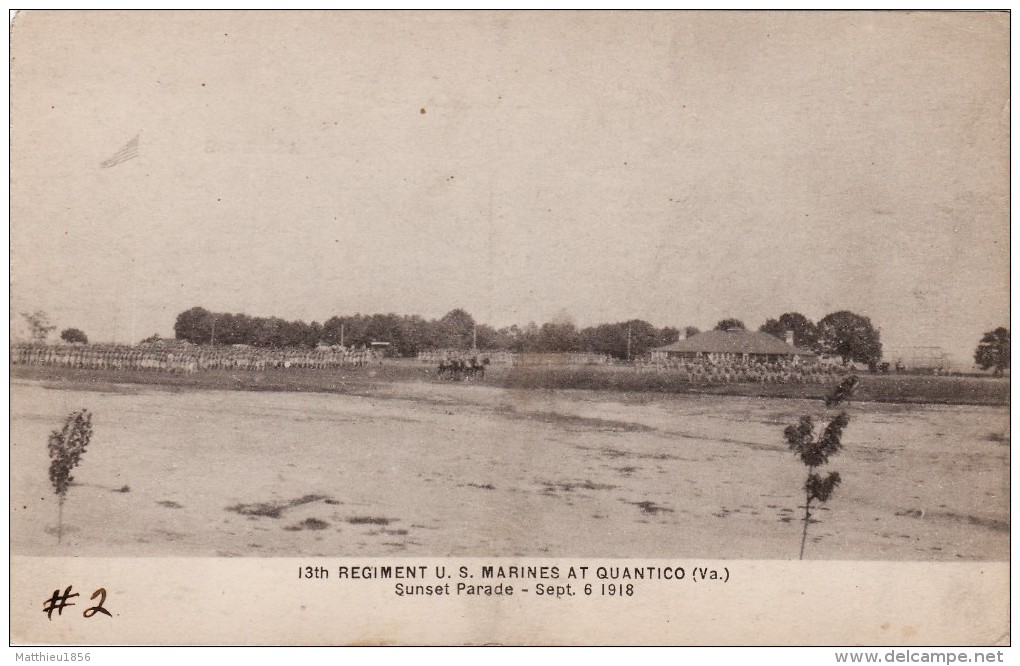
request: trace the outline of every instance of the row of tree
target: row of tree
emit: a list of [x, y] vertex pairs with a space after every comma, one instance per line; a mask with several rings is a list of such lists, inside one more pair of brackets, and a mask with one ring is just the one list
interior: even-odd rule
[[[464, 309], [452, 310], [441, 318], [429, 320], [417, 315], [380, 314], [333, 317], [323, 322], [289, 321], [275, 317], [256, 317], [245, 314], [214, 313], [199, 306], [178, 314], [174, 329], [176, 338], [196, 344], [244, 344], [261, 347], [313, 347], [319, 344], [361, 347], [376, 342], [387, 342], [396, 355], [412, 356], [421, 351], [436, 349], [471, 349], [536, 353], [585, 352], [604, 354], [622, 359], [638, 357], [657, 347], [678, 341], [681, 331], [672, 327], [659, 328], [641, 319], [599, 325], [580, 329], [567, 317], [559, 317], [540, 326], [534, 323], [499, 328], [477, 323]], [[882, 356], [879, 336], [868, 318], [842, 311], [825, 316], [817, 325], [799, 313], [785, 313], [777, 319], [770, 319], [759, 329], [783, 340], [792, 329], [796, 346], [865, 363], [877, 361]], [[723, 330], [746, 328], [740, 320], [730, 318], [719, 321], [715, 328]], [[684, 331], [685, 337], [698, 333], [698, 328], [689, 326]]]
[[681, 332], [673, 327], [658, 328], [643, 320], [634, 320], [579, 329], [565, 317], [539, 326], [533, 322], [523, 327], [515, 325], [498, 329], [475, 321], [471, 315], [462, 309], [455, 309], [440, 318], [431, 320], [415, 315], [380, 314], [333, 317], [323, 322], [288, 321], [274, 317], [255, 317], [244, 314], [214, 313], [198, 306], [178, 314], [174, 329], [176, 338], [196, 344], [245, 344], [262, 347], [314, 346], [321, 344], [361, 347], [376, 342], [388, 342], [395, 355], [413, 356], [422, 351], [437, 349], [470, 349], [474, 347], [484, 351], [541, 352], [594, 352], [622, 358], [640, 356], [652, 348], [677, 341]]
[[[658, 328], [640, 319], [599, 325], [580, 329], [567, 317], [562, 316], [542, 325], [511, 326], [498, 329], [478, 322], [463, 309], [454, 309], [439, 319], [429, 320], [417, 315], [380, 314], [333, 317], [323, 322], [289, 321], [274, 317], [255, 317], [244, 314], [216, 313], [197, 306], [179, 314], [175, 324], [175, 337], [194, 343], [245, 344], [262, 347], [315, 346], [319, 344], [354, 346], [366, 346], [374, 342], [387, 342], [395, 354], [408, 357], [430, 349], [471, 349], [536, 353], [585, 352], [604, 354], [623, 359], [640, 356], [657, 347], [679, 340], [681, 330], [671, 327]], [[879, 334], [868, 318], [846, 311], [826, 315], [817, 325], [800, 313], [785, 313], [777, 319], [768, 319], [759, 329], [784, 340], [788, 331], [793, 331], [795, 345], [821, 353], [836, 355], [847, 361], [875, 364], [881, 357]], [[746, 329], [740, 320], [729, 318], [717, 322], [716, 329]], [[686, 327], [684, 336], [698, 333], [697, 327]]]

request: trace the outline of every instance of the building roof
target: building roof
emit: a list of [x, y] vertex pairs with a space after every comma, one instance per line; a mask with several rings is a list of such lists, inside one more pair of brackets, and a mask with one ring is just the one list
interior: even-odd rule
[[761, 355], [816, 356], [812, 351], [792, 346], [767, 333], [742, 330], [712, 330], [696, 334], [688, 338], [669, 345], [658, 347], [653, 351], [670, 352], [754, 354]]

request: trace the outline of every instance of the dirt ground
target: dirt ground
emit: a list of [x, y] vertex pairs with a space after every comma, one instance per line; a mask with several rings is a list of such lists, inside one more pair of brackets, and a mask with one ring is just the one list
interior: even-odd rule
[[[789, 452], [781, 431], [803, 414], [833, 415], [817, 400], [504, 389], [486, 386], [411, 382], [384, 384], [361, 395], [181, 390], [121, 385], [100, 392], [49, 387], [41, 382], [14, 380], [11, 392], [11, 553], [17, 555], [144, 556], [510, 556], [793, 559], [799, 553], [805, 467]], [[1009, 559], [1009, 407], [854, 403], [843, 451], [830, 465], [844, 480], [809, 532], [806, 559], [944, 561]], [[47, 436], [69, 412], [84, 407], [93, 411], [95, 434], [64, 505], [64, 542], [56, 544], [57, 502], [47, 477]]]

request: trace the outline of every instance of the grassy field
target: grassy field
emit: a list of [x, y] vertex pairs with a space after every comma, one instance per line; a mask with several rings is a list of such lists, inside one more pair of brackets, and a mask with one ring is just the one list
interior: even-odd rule
[[[277, 369], [262, 371], [208, 371], [187, 375], [167, 374], [136, 370], [92, 370], [34, 366], [14, 366], [11, 377], [49, 382], [56, 387], [105, 387], [117, 384], [140, 384], [182, 389], [348, 393], [354, 394], [381, 383], [415, 381], [450, 383], [436, 378], [434, 367], [408, 361], [390, 361], [380, 364], [334, 371], [307, 369]], [[830, 386], [809, 384], [722, 383], [717, 384], [685, 382], [674, 372], [638, 372], [629, 367], [606, 366], [526, 367], [494, 367], [477, 384], [520, 390], [573, 389], [635, 393], [691, 394], [820, 399], [831, 390]], [[865, 402], [980, 405], [1010, 405], [1010, 378], [864, 374], [855, 400]]]

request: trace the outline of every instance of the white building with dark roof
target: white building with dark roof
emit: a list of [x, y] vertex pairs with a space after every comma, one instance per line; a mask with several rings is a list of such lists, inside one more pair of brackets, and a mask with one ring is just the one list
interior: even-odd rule
[[770, 362], [783, 360], [807, 363], [814, 363], [818, 356], [812, 351], [794, 346], [792, 342], [792, 332], [787, 335], [789, 341], [785, 342], [767, 333], [734, 329], [729, 330], [713, 330], [700, 333], [672, 344], [653, 349], [651, 353], [652, 360], [656, 361], [674, 359], [697, 359]]

